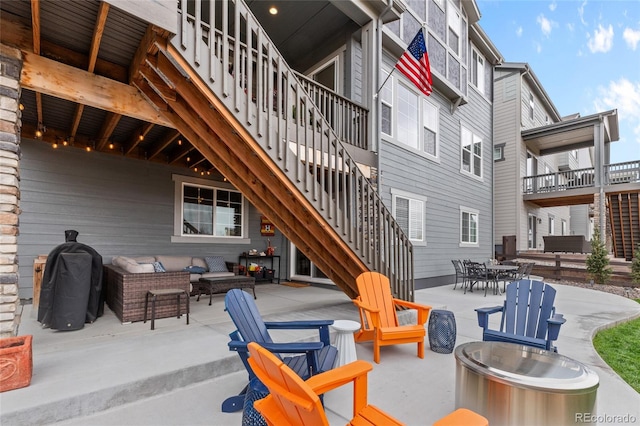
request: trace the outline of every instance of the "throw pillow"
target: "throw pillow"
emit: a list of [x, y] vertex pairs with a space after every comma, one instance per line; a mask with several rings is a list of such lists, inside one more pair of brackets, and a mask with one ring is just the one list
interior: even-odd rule
[[164, 267], [161, 262], [157, 261], [152, 263], [153, 267], [155, 272], [166, 272], [166, 270]]
[[206, 272], [206, 268], [199, 266], [191, 265], [186, 267], [182, 270], [193, 274], [201, 274], [205, 272]]
[[209, 256], [204, 258], [208, 266], [209, 272], [227, 272], [228, 270], [225, 262], [223, 256]]

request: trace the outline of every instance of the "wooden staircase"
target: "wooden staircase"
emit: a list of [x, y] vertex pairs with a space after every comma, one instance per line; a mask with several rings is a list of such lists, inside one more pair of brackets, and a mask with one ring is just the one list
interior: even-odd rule
[[380, 198], [377, 192], [341, 143], [337, 132], [327, 121], [243, 1], [206, 1], [208, 14], [203, 18], [203, 0], [179, 2], [179, 34], [172, 39], [162, 30], [151, 27], [137, 55], [137, 71], [132, 73], [131, 81], [218, 170], [262, 213], [336, 284], [351, 298], [357, 296], [356, 277], [366, 270], [378, 271], [390, 277], [393, 295], [405, 300], [414, 300], [413, 263], [412, 245]]
[[614, 255], [617, 258], [623, 258], [629, 261], [633, 259], [634, 251], [640, 247], [640, 191], [612, 193], [607, 194], [609, 217], [612, 233], [612, 239]]

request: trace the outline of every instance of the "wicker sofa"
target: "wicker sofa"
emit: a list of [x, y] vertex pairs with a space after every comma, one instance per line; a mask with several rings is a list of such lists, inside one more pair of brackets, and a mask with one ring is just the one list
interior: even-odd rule
[[591, 253], [591, 243], [582, 235], [566, 235], [562, 236], [554, 235], [543, 236], [544, 244], [544, 252], [554, 252], [577, 253]]
[[[238, 274], [238, 265], [230, 262], [224, 262], [226, 271], [207, 271], [199, 273], [193, 273], [184, 269], [188, 267], [197, 267], [201, 269], [209, 269], [205, 258], [185, 256], [162, 256], [158, 255], [130, 258], [114, 257], [111, 264], [104, 265], [104, 277], [105, 299], [109, 307], [123, 323], [142, 321], [144, 317], [144, 307], [145, 297], [149, 289], [157, 289], [178, 288], [191, 292], [191, 283], [198, 282], [201, 277], [233, 277]], [[158, 299], [156, 306], [156, 318], [164, 318], [176, 315], [175, 299], [171, 298]], [[154, 265], [158, 261], [166, 272], [155, 272]], [[186, 303], [183, 299], [181, 309], [185, 313]]]

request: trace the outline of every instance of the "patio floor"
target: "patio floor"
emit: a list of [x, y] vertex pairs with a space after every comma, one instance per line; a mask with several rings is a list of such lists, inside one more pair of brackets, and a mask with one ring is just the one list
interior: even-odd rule
[[[106, 306], [104, 317], [78, 331], [60, 332], [40, 328], [29, 304], [24, 307], [20, 335], [32, 334], [34, 370], [30, 387], [0, 393], [0, 422], [3, 426], [31, 424], [92, 425], [239, 425], [242, 419], [242, 413], [221, 413], [220, 406], [225, 398], [239, 392], [246, 383], [246, 375], [237, 355], [227, 350], [228, 335], [234, 328], [223, 306], [223, 295], [214, 295], [213, 306], [208, 306], [208, 297], [192, 303], [191, 322], [187, 327], [184, 317], [156, 320], [156, 330], [151, 331], [149, 323], [121, 324]], [[425, 359], [417, 359], [415, 343], [382, 348], [380, 361], [369, 374], [369, 401], [410, 425], [432, 423], [455, 409], [455, 359], [453, 354], [438, 354], [427, 349]], [[582, 362], [594, 369], [601, 379], [598, 394], [598, 416], [631, 415], [640, 420], [640, 395], [617, 376], [598, 356], [591, 345], [591, 337], [595, 331], [610, 324], [640, 316], [640, 304], [622, 297], [577, 287], [554, 285], [557, 290], [556, 309], [568, 319], [561, 331], [557, 346], [560, 353]], [[271, 284], [257, 285], [257, 304], [263, 316], [270, 321], [321, 318], [358, 320], [357, 312], [348, 298], [341, 291], [311, 286], [299, 287]], [[416, 291], [415, 301], [455, 312], [458, 344], [482, 339], [474, 308], [501, 304], [504, 297], [478, 292], [464, 294], [450, 285]], [[350, 389], [341, 389], [327, 394], [325, 402], [332, 424], [344, 424], [351, 411]], [[274, 333], [275, 341], [313, 338], [298, 331]], [[357, 344], [358, 358], [372, 362], [371, 344]]]

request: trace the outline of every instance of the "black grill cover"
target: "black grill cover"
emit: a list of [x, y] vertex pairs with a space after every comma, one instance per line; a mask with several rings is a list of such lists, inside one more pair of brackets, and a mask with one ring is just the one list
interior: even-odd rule
[[38, 321], [45, 327], [61, 330], [76, 330], [83, 327], [85, 323], [92, 323], [103, 314], [102, 281], [102, 258], [93, 248], [81, 243], [71, 241], [62, 244], [52, 250], [47, 259], [42, 283], [38, 315]]

